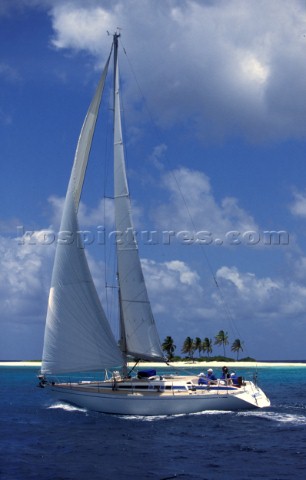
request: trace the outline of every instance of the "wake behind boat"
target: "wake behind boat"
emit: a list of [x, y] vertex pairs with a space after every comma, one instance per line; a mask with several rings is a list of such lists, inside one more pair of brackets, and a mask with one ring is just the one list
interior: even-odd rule
[[[129, 415], [168, 415], [200, 412], [204, 410], [235, 410], [266, 407], [271, 404], [260, 388], [252, 382], [241, 380], [237, 386], [220, 380], [202, 385], [196, 375], [158, 375], [154, 372], [139, 372], [132, 377], [128, 372], [127, 363], [129, 359], [165, 362], [142, 271], [136, 239], [133, 235], [133, 227], [125, 161], [121, 122], [118, 56], [118, 39], [120, 34], [115, 33], [111, 50], [96, 91], [84, 121], [77, 147], [64, 205], [60, 230], [70, 234], [58, 242], [56, 251], [49, 297], [40, 380], [40, 385], [46, 387], [60, 399], [89, 409], [106, 413]], [[115, 339], [97, 293], [88, 265], [84, 249], [75, 241], [79, 228], [77, 214], [94, 131], [112, 53], [114, 57], [114, 197], [116, 232], [131, 232], [120, 237], [120, 242], [116, 242], [120, 336], [119, 345]], [[88, 372], [111, 370], [111, 377], [100, 381], [60, 381], [55, 379], [60, 375], [81, 372]]]

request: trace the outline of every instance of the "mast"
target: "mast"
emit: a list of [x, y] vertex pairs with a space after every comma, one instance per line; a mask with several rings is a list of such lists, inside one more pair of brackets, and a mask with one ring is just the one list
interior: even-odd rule
[[131, 204], [127, 179], [122, 130], [121, 119], [119, 70], [118, 61], [118, 40], [121, 33], [115, 33], [113, 37], [114, 53], [114, 194], [116, 230], [119, 236], [116, 241], [119, 293], [120, 329], [120, 347], [125, 356], [129, 355], [137, 359], [155, 360], [164, 361], [162, 349], [151, 308], [144, 279], [138, 251], [138, 247], [134, 231], [131, 212]]
[[115, 103], [116, 91], [116, 81], [118, 73], [118, 40], [121, 35], [121, 34], [116, 32], [113, 36], [114, 56], [114, 69], [113, 88], [113, 95], [114, 113], [115, 111]]
[[[127, 351], [126, 336], [125, 332], [123, 315], [121, 294], [120, 287], [119, 275], [117, 271], [118, 289], [118, 293], [119, 315], [119, 342], [120, 348], [124, 356], [125, 360], [125, 369], [127, 365]], [[114, 67], [113, 90], [113, 97], [114, 113], [115, 111], [116, 84], [117, 65], [118, 59], [118, 40], [121, 34], [116, 32], [113, 36], [114, 56]]]

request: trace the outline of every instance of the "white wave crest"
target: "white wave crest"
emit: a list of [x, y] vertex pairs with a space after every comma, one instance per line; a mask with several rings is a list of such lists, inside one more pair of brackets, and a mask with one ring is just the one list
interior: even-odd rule
[[126, 415], [122, 415], [119, 417], [125, 420], [134, 420], [146, 422], [151, 422], [163, 420], [169, 420], [178, 418], [183, 417], [187, 415], [193, 416], [204, 415], [218, 415], [232, 413], [234, 413], [230, 411], [220, 411], [206, 410], [204, 411], [187, 414], [181, 413], [183, 414], [162, 415], [156, 416]]
[[280, 423], [286, 423], [294, 425], [306, 425], [306, 417], [302, 415], [289, 414], [274, 412], [267, 411], [264, 411], [260, 412], [241, 412], [237, 415], [250, 416], [254, 416]]
[[48, 409], [61, 409], [66, 411], [71, 412], [77, 411], [87, 413], [87, 410], [83, 408], [78, 407], [67, 403], [61, 402], [56, 402], [56, 403], [49, 406]]

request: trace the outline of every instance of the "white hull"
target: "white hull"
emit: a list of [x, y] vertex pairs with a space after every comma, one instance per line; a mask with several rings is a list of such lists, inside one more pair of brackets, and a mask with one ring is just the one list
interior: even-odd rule
[[[91, 410], [110, 414], [156, 416], [162, 415], [185, 414], [200, 412], [207, 410], [225, 411], [230, 410], [242, 410], [268, 407], [270, 402], [261, 389], [250, 382], [239, 388], [227, 387], [220, 384], [209, 388], [194, 386], [182, 389], [184, 383], [162, 382], [155, 382], [154, 388], [150, 382], [149, 391], [147, 382], [139, 382], [134, 388], [125, 388], [121, 390], [113, 390], [111, 382], [93, 383], [58, 384], [50, 385], [51, 390], [57, 399]], [[164, 388], [171, 383], [172, 388], [167, 391], [159, 391], [160, 387]], [[140, 391], [143, 387], [146, 391]]]

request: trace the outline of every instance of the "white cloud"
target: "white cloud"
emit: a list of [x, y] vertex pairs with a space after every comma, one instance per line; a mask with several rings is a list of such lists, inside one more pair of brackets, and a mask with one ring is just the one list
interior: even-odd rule
[[251, 54], [244, 57], [241, 62], [241, 67], [242, 73], [246, 76], [247, 80], [252, 81], [255, 83], [263, 84], [267, 81], [269, 74], [269, 68], [258, 60], [256, 57]]
[[200, 278], [197, 272], [191, 270], [189, 266], [182, 261], [178, 260], [174, 260], [167, 262], [159, 263], [152, 260], [143, 259], [142, 262], [143, 269], [145, 273], [150, 290], [159, 292], [162, 289], [178, 291], [178, 289], [184, 289], [188, 286], [192, 286], [197, 289]]
[[152, 163], [158, 170], [163, 170], [164, 168], [163, 159], [165, 154], [167, 150], [167, 146], [163, 143], [160, 144], [154, 147], [152, 154], [148, 157], [148, 161]]
[[[46, 296], [49, 275], [54, 252], [52, 245], [43, 245], [39, 238], [40, 232], [35, 232], [32, 237], [32, 242], [31, 246], [26, 240], [24, 243], [16, 238], [8, 238], [0, 237], [1, 259], [0, 257], [1, 269], [0, 289], [2, 309], [2, 316], [12, 319], [13, 314], [21, 318], [24, 316], [32, 315], [32, 321], [35, 321], [37, 312], [45, 310], [45, 305], [42, 299]], [[41, 300], [39, 308], [37, 302], [40, 297]]]
[[[278, 278], [274, 276], [259, 277], [249, 272], [243, 272], [236, 267], [223, 266], [218, 269], [216, 276], [222, 295], [213, 282], [206, 279], [210, 275], [207, 268], [200, 267], [196, 270], [176, 256], [176, 259], [160, 262], [147, 258], [141, 260], [150, 298], [161, 336], [172, 335], [179, 346], [187, 335], [193, 336], [214, 336], [218, 330], [222, 328], [229, 332], [231, 340], [238, 335], [233, 332], [231, 319], [225, 314], [223, 300], [234, 315], [234, 322], [239, 331], [238, 337], [242, 338], [248, 346], [257, 345], [258, 351], [273, 356], [273, 351], [279, 352], [280, 344], [271, 346], [270, 340], [276, 336], [280, 342], [289, 342], [300, 357], [299, 342], [305, 328], [306, 290], [305, 257], [300, 257], [290, 261], [291, 273]], [[2, 307], [1, 322], [4, 328], [1, 343], [2, 354], [9, 359], [10, 351], [15, 358], [26, 357], [26, 345], [30, 343], [38, 358], [41, 353], [43, 332], [55, 245], [46, 245], [43, 241], [44, 231], [36, 231], [31, 238], [32, 242], [23, 242], [17, 239], [0, 237], [0, 299]], [[92, 273], [99, 292], [103, 292], [103, 304], [105, 307], [104, 264], [93, 257], [94, 253], [89, 247], [86, 251]], [[111, 307], [113, 311], [112, 318], [116, 318], [116, 309]], [[247, 351], [256, 357], [256, 351]], [[116, 295], [112, 301], [114, 306], [116, 302]]]
[[232, 197], [225, 197], [218, 203], [214, 196], [208, 176], [199, 171], [183, 168], [181, 168], [169, 173], [165, 173], [162, 178], [162, 185], [168, 192], [170, 198], [161, 205], [156, 208], [155, 215], [156, 224], [161, 228], [178, 231], [186, 230], [189, 231], [206, 231], [212, 233], [214, 238], [219, 237], [223, 240], [226, 233], [234, 230], [243, 233], [249, 231], [258, 231], [258, 228], [253, 218], [239, 206], [238, 200]]
[[294, 275], [298, 283], [302, 282], [301, 281], [305, 283], [306, 281], [306, 257], [304, 256], [299, 256], [298, 259], [292, 260], [290, 257], [290, 263], [292, 264], [293, 268], [292, 274]]
[[179, 274], [179, 278], [181, 283], [185, 285], [193, 286], [196, 285], [199, 280], [199, 276], [196, 272], [192, 272], [189, 267], [187, 267], [185, 263], [181, 261], [177, 260], [173, 260], [175, 261], [165, 262], [166, 267], [170, 270], [168, 271], [176, 272]]
[[[97, 206], [92, 208], [87, 206], [84, 202], [80, 201], [78, 216], [79, 224], [80, 228], [103, 226], [112, 228], [114, 224], [114, 204], [112, 199], [104, 198], [99, 201]], [[48, 201], [51, 208], [51, 222], [54, 228], [59, 228], [60, 225], [64, 202], [64, 197], [60, 197], [53, 195], [49, 197]]]
[[[54, 32], [51, 41], [56, 48], [87, 52], [95, 57], [99, 66], [109, 53], [110, 39], [106, 34], [107, 29], [112, 34], [118, 26], [122, 28], [122, 41], [125, 46], [154, 117], [163, 126], [184, 124], [204, 140], [240, 135], [253, 141], [306, 136], [304, 127], [306, 88], [304, 80], [306, 73], [305, 54], [306, 8], [305, 3], [299, 0], [259, 0], [253, 3], [242, 0], [222, 0], [214, 2], [206, 2], [194, 0], [115, 0], [111, 2], [104, 0], [47, 0], [43, 3], [39, 0], [2, 0], [0, 8], [0, 15], [10, 14], [16, 9], [34, 8], [47, 9], [51, 19]], [[140, 91], [132, 85], [132, 74], [125, 68], [126, 83], [125, 90], [134, 102]]]
[[57, 4], [52, 10], [53, 26], [55, 33], [54, 37], [52, 41], [53, 45], [58, 48], [71, 48], [77, 50], [86, 50], [95, 55], [101, 54], [101, 46], [108, 44], [106, 36], [106, 31], [110, 29], [113, 32], [115, 21], [114, 15], [100, 6], [91, 6], [83, 2], [72, 3], [70, 2], [66, 3]]
[[294, 329], [293, 325], [301, 325], [306, 326], [304, 318], [304, 313], [306, 306], [306, 292], [305, 275], [302, 279], [298, 265], [301, 260], [304, 264], [306, 259], [299, 259], [291, 273], [291, 277], [286, 280], [285, 278], [272, 278], [268, 277], [258, 278], [255, 274], [251, 273], [240, 272], [236, 267], [229, 267], [223, 266], [217, 271], [216, 276], [222, 290], [224, 298], [226, 298], [232, 310], [240, 320], [252, 318], [255, 323], [256, 327], [268, 331], [273, 331], [273, 329], [278, 329], [283, 332], [287, 332], [286, 325], [289, 321], [293, 331]]
[[294, 195], [294, 200], [290, 206], [290, 210], [293, 215], [301, 217], [306, 217], [306, 192], [295, 192]]
[[181, 325], [187, 315], [191, 314], [193, 309], [197, 307], [199, 298], [202, 293], [202, 288], [200, 285], [200, 278], [197, 272], [193, 270], [184, 262], [180, 260], [175, 260], [167, 262], [157, 262], [153, 260], [146, 259], [142, 259], [142, 266], [154, 312], [161, 314], [166, 315], [169, 329], [171, 323], [176, 329], [175, 322]]
[[[56, 244], [51, 229], [30, 232], [17, 238], [0, 236], [0, 297], [1, 311], [0, 320], [2, 328], [2, 333], [0, 337], [0, 350], [2, 359], [41, 358], [43, 343], [43, 336], [49, 291], [50, 285]], [[87, 248], [86, 253], [90, 268], [99, 292], [103, 291], [105, 300], [104, 283], [104, 264], [93, 259], [91, 252]]]
[[79, 220], [79, 225], [84, 226], [96, 226], [100, 225], [105, 226], [114, 226], [114, 203], [112, 199], [106, 198], [102, 198], [99, 202], [96, 208], [90, 208], [82, 202], [80, 204], [78, 216]]
[[270, 302], [274, 293], [280, 291], [283, 286], [269, 278], [258, 279], [253, 273], [240, 273], [236, 267], [231, 268], [223, 266], [217, 272], [215, 278], [225, 280], [234, 286], [240, 299], [244, 299], [253, 303], [254, 298], [256, 302], [260, 301], [261, 305], [264, 301]]
[[[169, 334], [179, 346], [186, 336], [213, 337], [221, 329], [228, 330], [231, 342], [237, 337], [245, 341], [245, 355], [265, 355], [268, 359], [287, 351], [287, 341], [295, 351], [302, 359], [302, 347], [298, 338], [304, 335], [306, 325], [304, 313], [306, 308], [306, 284], [295, 278], [294, 271], [291, 278], [258, 277], [253, 273], [240, 271], [235, 267], [222, 266], [216, 273], [219, 289], [214, 282], [205, 282], [204, 277], [207, 273], [206, 269], [201, 268], [201, 276], [186, 263], [179, 260], [161, 263], [143, 258], [142, 263], [149, 294], [162, 338]], [[272, 346], [271, 338], [276, 339]]]
[[39, 231], [32, 236], [33, 245], [24, 244], [16, 238], [0, 237], [0, 293], [1, 313], [0, 318], [2, 333], [0, 337], [0, 350], [2, 359], [40, 359], [42, 351], [44, 322], [47, 308], [47, 302], [51, 276], [52, 261], [54, 254], [54, 249], [52, 245], [41, 245], [39, 241]]
[[[122, 28], [122, 41], [133, 61], [134, 69], [149, 100], [150, 107], [159, 123], [165, 125], [184, 123], [205, 140], [239, 133], [255, 141], [268, 138], [281, 138], [305, 136], [302, 119], [305, 115], [306, 104], [301, 99], [306, 98], [306, 88], [305, 83], [306, 65], [304, 61], [306, 21], [306, 6], [298, 0], [246, 2], [242, 0], [232, 0], [213, 2], [199, 2], [195, 0], [174, 0], [170, 2], [143, 0], [120, 0], [109, 2], [79, 0], [74, 2], [66, 1], [48, 3], [54, 30], [53, 44], [58, 48], [85, 50], [97, 57], [98, 63], [107, 56], [110, 40], [106, 35], [107, 29], [112, 33], [118, 26]], [[125, 88], [132, 98], [136, 99], [136, 89], [132, 87], [130, 73], [126, 71], [128, 83]]]
[[60, 223], [63, 210], [64, 202], [65, 198], [63, 197], [59, 197], [55, 195], [53, 195], [48, 198], [48, 202], [51, 207], [51, 213], [50, 215], [51, 219], [51, 223], [55, 228], [59, 228]]

